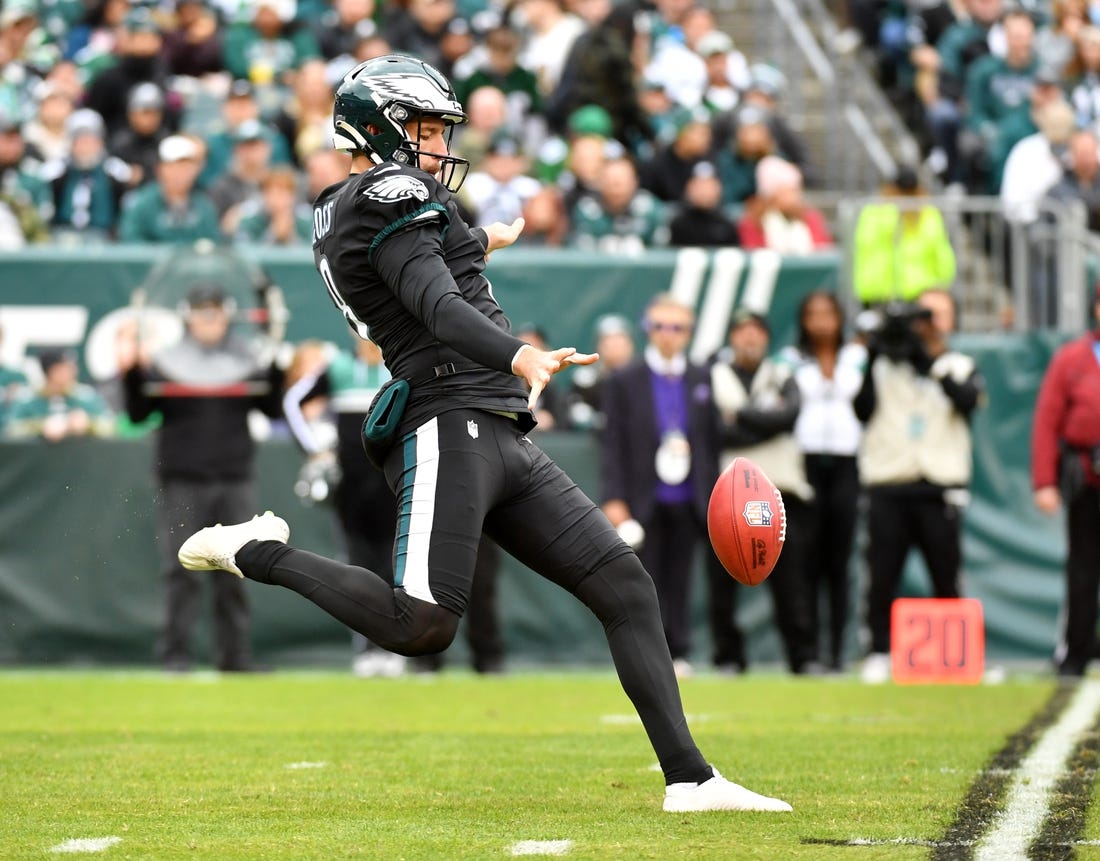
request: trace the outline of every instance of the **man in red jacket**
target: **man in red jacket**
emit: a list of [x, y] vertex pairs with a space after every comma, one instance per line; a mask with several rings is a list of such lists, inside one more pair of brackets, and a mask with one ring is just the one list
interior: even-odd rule
[[1058, 349], [1044, 376], [1036, 405], [1032, 441], [1032, 477], [1035, 504], [1044, 514], [1054, 514], [1065, 501], [1068, 548], [1066, 563], [1066, 598], [1065, 627], [1055, 653], [1059, 676], [1082, 676], [1094, 648], [1100, 583], [1100, 411], [1100, 283], [1093, 308], [1097, 326], [1092, 331]]

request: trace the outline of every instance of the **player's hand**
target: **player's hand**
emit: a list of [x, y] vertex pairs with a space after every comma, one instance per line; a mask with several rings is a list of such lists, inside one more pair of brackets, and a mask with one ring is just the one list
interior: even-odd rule
[[525, 380], [530, 390], [528, 407], [533, 409], [534, 405], [552, 376], [570, 365], [587, 365], [598, 361], [598, 354], [581, 354], [571, 347], [561, 348], [551, 351], [541, 351], [527, 344], [515, 356], [512, 363], [513, 373]]
[[525, 225], [525, 220], [521, 216], [508, 225], [499, 222], [495, 222], [482, 228], [486, 232], [487, 242], [485, 257], [488, 261], [490, 254], [494, 251], [511, 245], [517, 240]]
[[1037, 509], [1043, 513], [1049, 515], [1055, 514], [1061, 506], [1061, 497], [1058, 488], [1051, 486], [1037, 489], [1034, 493], [1034, 503]]

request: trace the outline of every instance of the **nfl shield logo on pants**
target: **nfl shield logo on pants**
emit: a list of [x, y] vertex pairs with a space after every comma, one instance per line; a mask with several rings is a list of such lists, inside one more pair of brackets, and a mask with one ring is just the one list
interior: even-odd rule
[[468, 432], [471, 438], [477, 439], [479, 434], [478, 426], [476, 422], [472, 420], [468, 420], [467, 425]]

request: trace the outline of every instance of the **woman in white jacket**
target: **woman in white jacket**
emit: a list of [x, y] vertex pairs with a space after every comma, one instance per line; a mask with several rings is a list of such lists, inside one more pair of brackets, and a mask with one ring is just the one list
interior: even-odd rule
[[844, 314], [835, 293], [815, 290], [804, 298], [799, 309], [799, 332], [797, 344], [785, 349], [780, 357], [790, 363], [803, 400], [794, 431], [798, 444], [804, 453], [807, 478], [814, 490], [812, 547], [807, 557], [819, 561], [810, 571], [817, 587], [818, 599], [811, 604], [816, 628], [823, 592], [829, 611], [828, 644], [822, 653], [833, 669], [842, 669], [847, 625], [851, 611], [850, 560], [856, 523], [859, 482], [856, 457], [862, 428], [853, 411], [852, 400], [861, 385], [867, 353], [862, 345], [844, 342]]

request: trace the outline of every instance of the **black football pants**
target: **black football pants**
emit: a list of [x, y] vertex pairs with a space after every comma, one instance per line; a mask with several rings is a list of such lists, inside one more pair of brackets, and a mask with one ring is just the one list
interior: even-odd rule
[[709, 768], [687, 728], [652, 580], [600, 511], [552, 460], [526, 437], [512, 419], [479, 410], [454, 410], [437, 416], [403, 438], [387, 458], [385, 473], [398, 499], [398, 521], [394, 552], [394, 587], [374, 573], [275, 542], [249, 542], [236, 555], [236, 563], [249, 578], [287, 587], [310, 599], [346, 625], [395, 652], [414, 656], [442, 651], [452, 640], [469, 595], [482, 531], [523, 564], [578, 597], [602, 622], [621, 684], [637, 710], [659, 760], [667, 783], [709, 779]]

